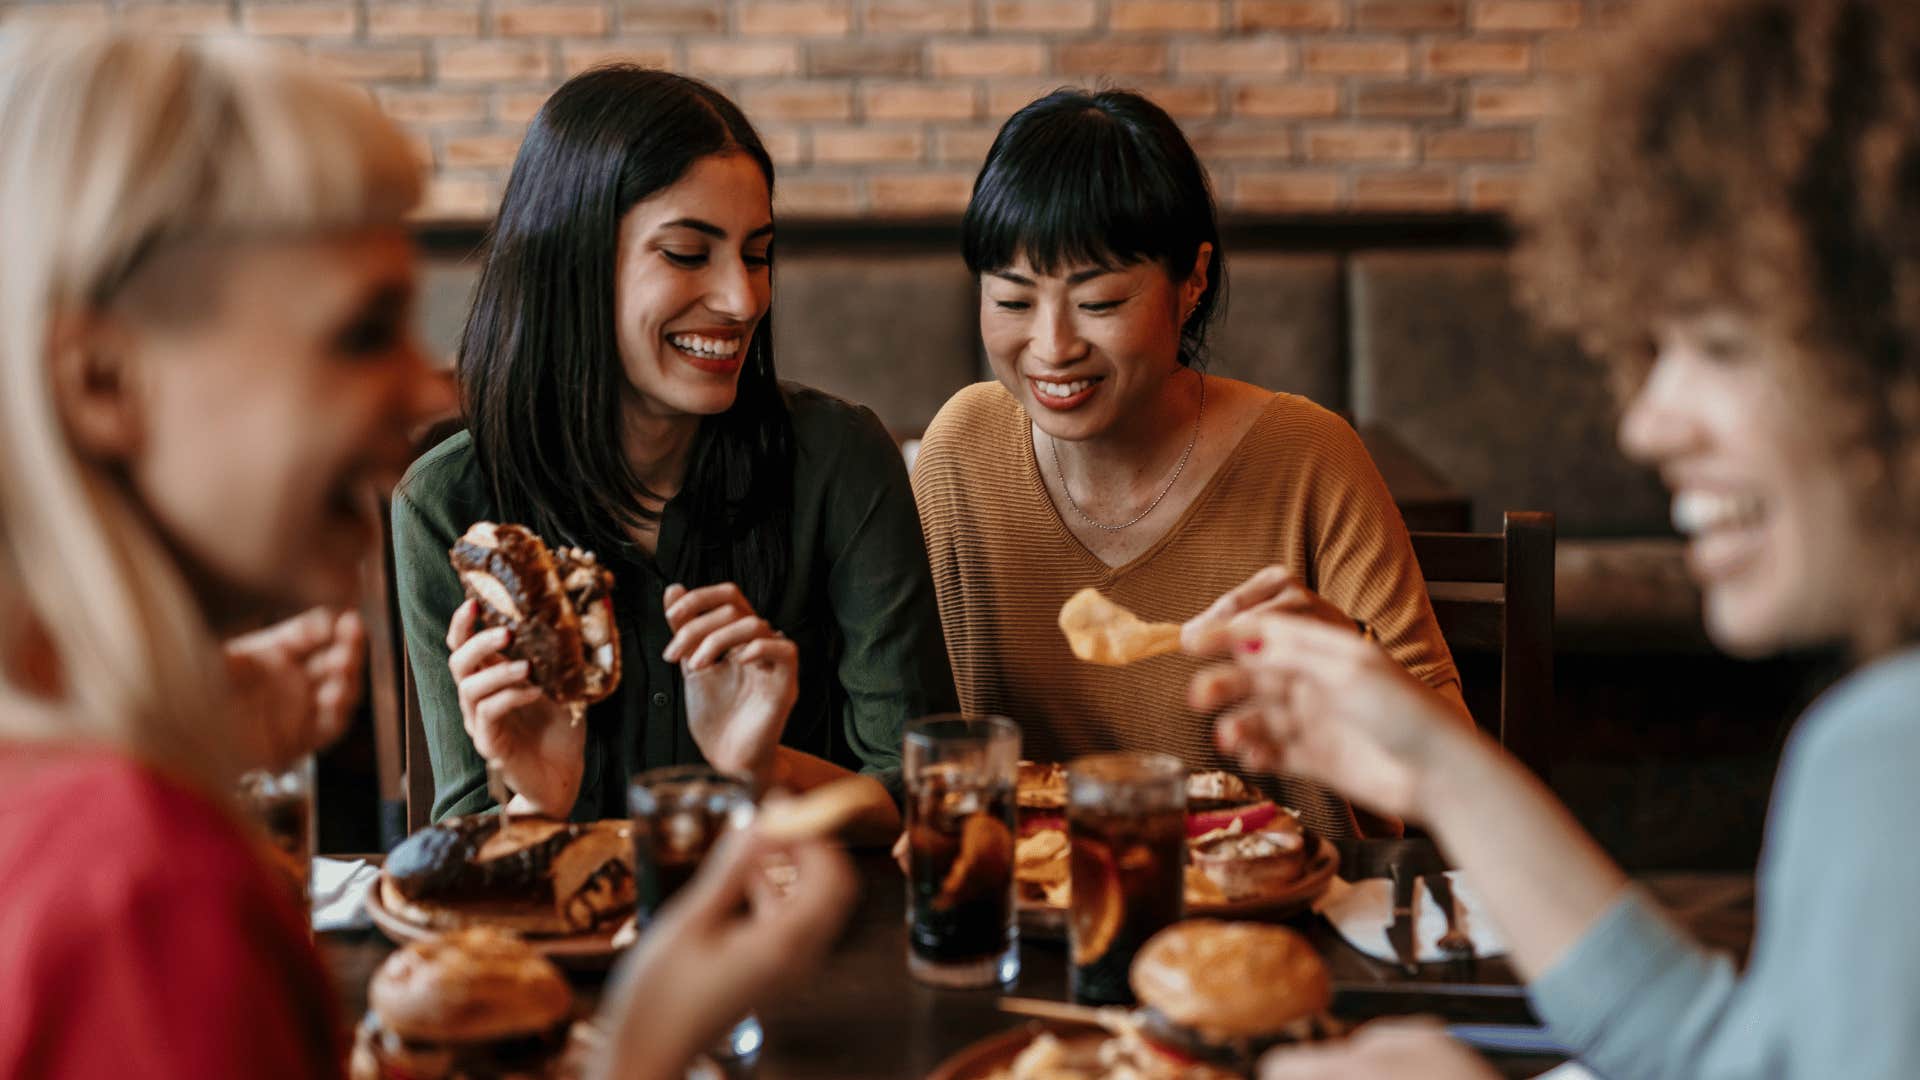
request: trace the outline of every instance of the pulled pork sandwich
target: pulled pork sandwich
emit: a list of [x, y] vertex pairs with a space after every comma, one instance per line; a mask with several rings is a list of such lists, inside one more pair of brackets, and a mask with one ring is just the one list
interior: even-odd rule
[[1198, 919], [1179, 922], [1155, 935], [1137, 953], [1130, 970], [1130, 984], [1142, 1009], [1138, 1036], [1146, 1049], [1171, 1063], [1218, 1067], [1233, 1071], [1249, 1071], [1262, 1052], [1275, 1045], [1321, 1039], [1335, 1032], [1337, 1026], [1326, 1013], [1331, 1000], [1331, 981], [1323, 961], [1303, 935], [1282, 926]]
[[449, 560], [462, 581], [467, 596], [478, 601], [480, 628], [508, 627], [512, 637], [504, 653], [529, 664], [531, 681], [556, 703], [585, 706], [611, 695], [620, 679], [620, 647], [612, 610], [613, 575], [598, 563], [593, 554], [569, 547], [550, 549], [537, 535], [520, 525], [475, 522], [449, 552]]
[[572, 990], [554, 965], [513, 934], [492, 928], [478, 927], [436, 935], [410, 944], [387, 957], [369, 984], [369, 1010], [357, 1030], [349, 1064], [350, 1080], [557, 1080], [563, 1075], [572, 1015]]
[[416, 832], [394, 848], [386, 860], [379, 884], [382, 905], [395, 914], [422, 927], [449, 929], [484, 924], [533, 935], [562, 935], [594, 932], [615, 925], [634, 912], [636, 897], [631, 826], [622, 820], [578, 824], [525, 815], [484, 814], [450, 818]]

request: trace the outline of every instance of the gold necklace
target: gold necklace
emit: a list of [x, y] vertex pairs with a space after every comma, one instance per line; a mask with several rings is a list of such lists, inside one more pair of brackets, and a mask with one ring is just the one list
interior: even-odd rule
[[1111, 525], [1096, 521], [1079, 505], [1072, 495], [1057, 448], [1057, 441], [1049, 434], [1049, 443], [1063, 493], [1072, 508], [1086, 524], [1100, 530], [1114, 532], [1124, 530], [1144, 519], [1161, 503], [1181, 475], [1197, 443], [1206, 399], [1205, 374], [1200, 374], [1200, 400], [1193, 431], [1187, 446], [1158, 495], [1135, 517], [1121, 524]]

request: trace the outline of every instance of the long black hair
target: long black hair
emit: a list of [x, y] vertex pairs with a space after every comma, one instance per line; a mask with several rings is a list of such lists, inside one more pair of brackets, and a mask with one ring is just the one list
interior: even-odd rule
[[1191, 366], [1205, 362], [1207, 332], [1225, 293], [1226, 270], [1212, 194], [1205, 170], [1179, 127], [1164, 110], [1140, 94], [1122, 90], [1087, 91], [1065, 87], [1019, 109], [1001, 128], [976, 179], [963, 222], [963, 254], [974, 275], [1002, 270], [1024, 255], [1035, 270], [1050, 276], [1069, 266], [1088, 264], [1106, 269], [1149, 259], [1161, 263], [1175, 283], [1190, 276], [1202, 242], [1213, 245], [1205, 290], [1181, 329], [1180, 362]]
[[[658, 498], [639, 481], [622, 448], [621, 400], [626, 377], [619, 355], [615, 322], [617, 239], [621, 220], [632, 206], [678, 181], [700, 158], [735, 151], [752, 157], [772, 190], [773, 162], [738, 106], [705, 83], [667, 72], [617, 64], [584, 72], [561, 86], [539, 111], [517, 153], [456, 361], [464, 409], [476, 454], [503, 519], [526, 524], [548, 538], [607, 552], [631, 552], [631, 529], [659, 519]], [[679, 499], [688, 505], [690, 528], [678, 565], [662, 568], [690, 586], [732, 580], [763, 610], [775, 602], [784, 583], [790, 547], [794, 429], [773, 368], [770, 319], [762, 319], [748, 350], [735, 402], [725, 413], [703, 419]]]

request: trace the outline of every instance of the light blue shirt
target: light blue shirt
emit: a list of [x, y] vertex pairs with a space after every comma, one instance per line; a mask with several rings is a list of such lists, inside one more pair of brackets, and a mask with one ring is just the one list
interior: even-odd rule
[[1776, 783], [1758, 878], [1757, 929], [1749, 970], [1741, 977], [1727, 957], [1708, 953], [1684, 936], [1641, 892], [1627, 893], [1528, 992], [1554, 1037], [1609, 1080], [1722, 1080], [1728, 1078], [1887, 1080], [1920, 1078], [1920, 652], [1917, 647], [1855, 672], [1815, 702], [1790, 739]]

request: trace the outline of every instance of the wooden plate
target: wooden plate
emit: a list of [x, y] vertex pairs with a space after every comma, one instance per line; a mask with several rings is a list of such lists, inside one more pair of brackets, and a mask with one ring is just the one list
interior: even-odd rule
[[[610, 927], [603, 932], [557, 936], [525, 936], [524, 940], [538, 952], [560, 965], [585, 970], [601, 969], [610, 966], [621, 950], [612, 943], [617, 927]], [[377, 883], [366, 892], [365, 907], [374, 924], [391, 940], [402, 945], [431, 936], [435, 931], [405, 919], [385, 906], [381, 898], [381, 889]]]
[[1007, 1068], [1030, 1043], [1044, 1033], [1050, 1033], [1071, 1043], [1104, 1041], [1110, 1033], [1094, 1025], [1034, 1020], [1015, 1029], [980, 1039], [950, 1056], [928, 1074], [927, 1080], [984, 1080], [998, 1070]]
[[[1327, 838], [1315, 834], [1316, 847], [1306, 863], [1301, 876], [1280, 892], [1255, 898], [1217, 903], [1189, 903], [1186, 907], [1186, 917], [1273, 921], [1293, 916], [1305, 910], [1327, 890], [1338, 868], [1339, 852]], [[1017, 907], [1022, 937], [1037, 940], [1063, 940], [1067, 931], [1067, 908], [1023, 900]]]

